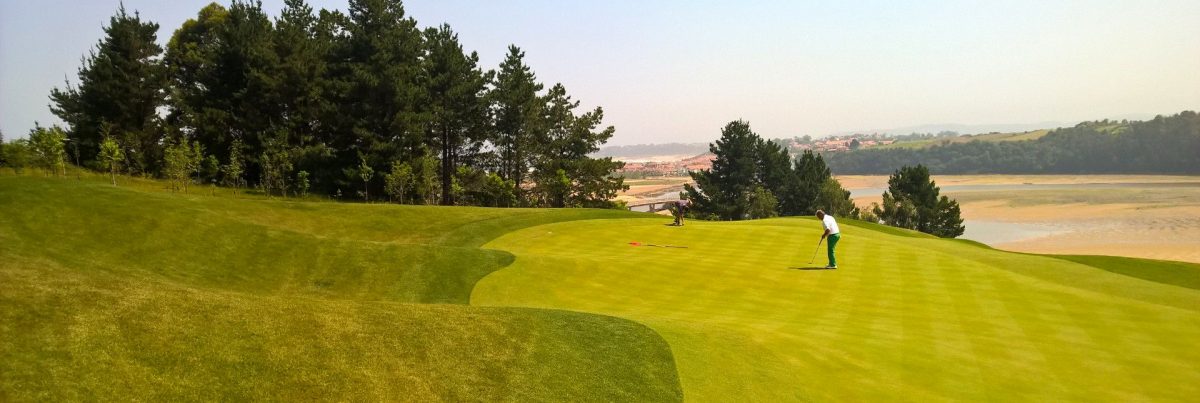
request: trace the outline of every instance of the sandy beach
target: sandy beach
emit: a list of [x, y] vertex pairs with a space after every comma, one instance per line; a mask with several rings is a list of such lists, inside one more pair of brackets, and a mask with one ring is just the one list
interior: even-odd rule
[[[1034, 253], [1111, 255], [1195, 262], [1200, 264], [1200, 176], [1116, 175], [964, 175], [960, 176], [935, 176], [934, 180], [944, 189], [943, 193], [959, 201], [968, 227], [967, 238], [972, 236], [972, 223], [977, 223], [975, 236], [1001, 240], [987, 244], [1000, 249]], [[886, 187], [887, 176], [844, 176], [837, 178], [849, 189], [877, 189]], [[873, 192], [867, 195], [855, 195], [855, 203], [864, 207], [882, 198]], [[980, 228], [995, 232], [1008, 231], [1015, 235], [978, 233]]]

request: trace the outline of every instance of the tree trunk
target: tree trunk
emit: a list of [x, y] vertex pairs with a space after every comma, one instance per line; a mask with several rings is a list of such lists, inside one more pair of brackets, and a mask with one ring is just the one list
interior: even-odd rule
[[441, 180], [442, 190], [441, 205], [454, 205], [451, 186], [452, 187], [453, 162], [452, 153], [453, 145], [450, 144], [449, 131], [446, 127], [442, 129], [442, 159], [441, 168], [442, 176]]

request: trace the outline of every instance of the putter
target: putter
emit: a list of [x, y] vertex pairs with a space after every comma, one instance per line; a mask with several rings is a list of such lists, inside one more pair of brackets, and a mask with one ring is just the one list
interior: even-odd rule
[[818, 251], [819, 251], [820, 246], [824, 239], [823, 236], [819, 241], [817, 246], [810, 260], [809, 264], [812, 264]]

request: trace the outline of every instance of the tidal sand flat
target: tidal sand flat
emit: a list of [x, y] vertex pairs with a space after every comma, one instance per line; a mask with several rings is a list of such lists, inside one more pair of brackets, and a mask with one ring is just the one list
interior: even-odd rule
[[[960, 201], [968, 229], [964, 238], [980, 241], [1001, 249], [1025, 252], [1062, 254], [1096, 254], [1200, 262], [1200, 176], [1110, 175], [970, 175], [934, 177], [944, 193]], [[888, 179], [884, 176], [838, 177], [845, 183], [852, 184], [856, 203], [863, 205], [878, 201]]]

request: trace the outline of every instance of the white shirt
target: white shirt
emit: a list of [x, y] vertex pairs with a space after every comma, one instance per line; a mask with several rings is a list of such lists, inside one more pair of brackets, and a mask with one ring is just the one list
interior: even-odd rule
[[827, 213], [822, 220], [822, 224], [825, 230], [829, 230], [830, 235], [839, 234], [840, 232], [838, 225], [832, 216]]

